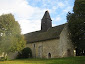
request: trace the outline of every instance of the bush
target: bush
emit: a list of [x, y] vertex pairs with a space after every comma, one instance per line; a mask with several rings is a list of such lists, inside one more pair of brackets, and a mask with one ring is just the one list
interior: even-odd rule
[[22, 50], [23, 51], [18, 52], [18, 57], [16, 58], [32, 58], [32, 52], [30, 48], [28, 47], [27, 47]]
[[0, 61], [4, 61], [8, 59], [4, 57], [0, 57]]

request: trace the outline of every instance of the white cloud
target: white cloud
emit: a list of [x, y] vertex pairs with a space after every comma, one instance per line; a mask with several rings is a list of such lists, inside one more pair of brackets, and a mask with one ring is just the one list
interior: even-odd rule
[[57, 25], [59, 25], [59, 23], [61, 23], [62, 18], [58, 16], [56, 18], [52, 18], [53, 22], [52, 20], [52, 25], [53, 27]]
[[52, 24], [52, 27], [56, 26], [56, 24]]
[[59, 8], [55, 6], [54, 6], [52, 7], [52, 11], [57, 11], [55, 10]]
[[[54, 14], [52, 15], [54, 19], [53, 21], [57, 21], [61, 21], [61, 18], [63, 17], [59, 16], [58, 15], [62, 15], [63, 12], [66, 12], [63, 14], [65, 14], [73, 8], [71, 6], [67, 6], [69, 5], [67, 0], [63, 1], [63, 2], [59, 0], [31, 0], [33, 1], [29, 0], [0, 0], [0, 14], [1, 16], [4, 12], [4, 14], [11, 13], [13, 14], [15, 18], [19, 23], [21, 27], [22, 31], [22, 33], [26, 33], [38, 30], [40, 30], [41, 20], [44, 13], [47, 9], [49, 10], [50, 14]], [[56, 25], [56, 22], [54, 22], [53, 26], [54, 25]], [[30, 4], [34, 4], [35, 5], [30, 5]], [[64, 9], [62, 12], [61, 9]], [[39, 5], [40, 3], [40, 7]], [[57, 15], [57, 17], [55, 16]]]
[[64, 3], [60, 2], [58, 4], [59, 7], [64, 7], [66, 5]]
[[[45, 11], [37, 7], [33, 7], [29, 5], [29, 3], [25, 0], [10, 0], [12, 1], [6, 0], [0, 0], [0, 15], [4, 13], [4, 14], [11, 13], [15, 16], [16, 19], [19, 23], [21, 27], [22, 31], [22, 33], [26, 33], [31, 31], [38, 30], [40, 27], [40, 22], [38, 21], [41, 21], [37, 19], [41, 19], [44, 12]], [[36, 11], [36, 12], [35, 13], [35, 11]]]
[[59, 21], [61, 20], [61, 17], [55, 17], [57, 18], [54, 20]]
[[67, 6], [66, 9], [63, 10], [63, 12], [68, 13], [70, 11], [72, 11], [72, 6]]
[[40, 22], [41, 24], [40, 20], [30, 20], [32, 21], [24, 19], [23, 20], [19, 20], [19, 23], [21, 26], [23, 33], [34, 32], [32, 31], [40, 30], [40, 24], [41, 26]]

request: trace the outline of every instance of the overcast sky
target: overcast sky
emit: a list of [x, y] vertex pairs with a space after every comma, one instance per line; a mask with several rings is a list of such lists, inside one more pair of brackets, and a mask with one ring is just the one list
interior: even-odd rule
[[0, 15], [5, 14], [12, 13], [14, 16], [16, 21], [18, 21], [21, 27], [22, 33], [23, 34], [28, 33], [34, 31], [40, 30], [41, 28], [41, 20], [46, 10], [48, 10], [52, 19], [52, 26], [55, 26], [66, 23], [67, 19], [66, 21], [66, 16], [69, 11], [72, 12], [74, 4], [74, 0], [0, 0]]

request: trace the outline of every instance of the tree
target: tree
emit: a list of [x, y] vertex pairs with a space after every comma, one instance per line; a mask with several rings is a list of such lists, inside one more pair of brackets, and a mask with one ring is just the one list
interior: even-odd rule
[[85, 0], [75, 0], [75, 2], [73, 10], [75, 14], [84, 15], [85, 15]]
[[68, 25], [70, 32], [70, 36], [74, 45], [76, 46], [74, 47], [82, 50], [85, 50], [85, 0], [75, 0], [75, 2], [73, 10], [74, 13], [68, 13], [67, 16]]
[[21, 50], [24, 48], [25, 44], [24, 36], [22, 34], [21, 36], [21, 31], [20, 26], [16, 20], [15, 22], [14, 16], [11, 14], [3, 14], [5, 15], [1, 15], [0, 18], [0, 52], [4, 52], [6, 54], [12, 51], [13, 52]]

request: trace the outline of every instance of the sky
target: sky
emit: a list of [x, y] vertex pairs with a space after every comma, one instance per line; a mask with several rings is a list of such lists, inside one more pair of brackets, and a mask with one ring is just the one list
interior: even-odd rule
[[16, 22], [17, 20], [20, 25], [22, 35], [23, 34], [39, 30], [41, 29], [41, 20], [45, 12], [46, 11], [48, 10], [52, 20], [52, 25], [53, 27], [58, 25], [63, 24], [67, 22], [66, 17], [66, 16], [69, 11], [72, 12], [73, 12], [74, 1], [76, 0], [0, 0], [0, 15], [5, 14], [12, 13], [14, 15]]

